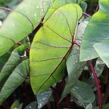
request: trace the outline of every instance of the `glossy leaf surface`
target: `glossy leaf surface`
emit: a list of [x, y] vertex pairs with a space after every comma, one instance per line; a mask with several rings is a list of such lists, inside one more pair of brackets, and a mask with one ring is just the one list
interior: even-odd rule
[[[101, 57], [102, 57], [100, 53], [97, 50], [97, 46], [95, 50], [94, 46], [95, 48], [95, 44], [100, 43], [102, 43], [100, 42], [106, 39], [106, 41], [109, 37], [109, 29], [108, 31], [109, 25], [109, 7], [108, 0], [101, 0], [99, 1], [100, 3], [100, 8], [98, 12], [94, 14], [88, 25], [84, 34], [84, 36], [81, 47], [80, 58], [81, 61], [85, 61], [88, 60], [93, 59], [100, 56]], [[105, 52], [100, 51], [104, 54], [102, 55], [105, 55]], [[105, 48], [103, 46], [103, 48], [100, 46], [101, 49]], [[108, 49], [109, 46], [107, 45], [106, 45]], [[107, 62], [109, 66], [109, 64], [107, 61], [106, 64]]]
[[37, 33], [32, 44], [30, 52], [30, 60], [31, 78], [31, 83], [33, 90], [35, 94], [39, 93], [43, 91], [58, 81], [63, 76], [62, 71], [65, 65], [65, 63], [64, 65], [65, 59], [69, 53], [72, 47], [72, 41], [74, 37], [73, 36], [75, 31], [75, 27], [79, 18], [80, 18], [82, 14], [82, 10], [81, 9], [78, 5], [74, 4], [70, 4], [63, 6], [55, 11], [51, 17], [46, 21]]

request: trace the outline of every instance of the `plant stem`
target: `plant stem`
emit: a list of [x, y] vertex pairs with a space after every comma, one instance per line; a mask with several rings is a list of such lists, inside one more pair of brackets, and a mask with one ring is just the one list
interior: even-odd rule
[[95, 70], [93, 66], [92, 61], [88, 61], [88, 63], [90, 67], [93, 74], [94, 79], [96, 83], [96, 86], [98, 95], [98, 99], [99, 109], [102, 109], [102, 99], [100, 86], [98, 78]]

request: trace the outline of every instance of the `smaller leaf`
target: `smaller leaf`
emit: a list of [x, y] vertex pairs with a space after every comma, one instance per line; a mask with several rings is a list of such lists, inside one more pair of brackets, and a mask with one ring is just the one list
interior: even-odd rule
[[38, 95], [37, 96], [38, 108], [39, 109], [40, 109], [46, 104], [47, 104], [50, 99], [50, 98], [52, 94], [52, 91], [49, 87], [49, 89]]
[[[19, 63], [21, 62], [21, 59], [20, 56], [22, 54], [24, 53], [25, 45], [22, 46], [20, 46], [17, 48], [11, 53], [11, 55], [8, 60], [3, 67], [0, 73], [0, 82], [1, 84], [0, 84], [0, 88], [2, 86], [2, 84], [4, 84], [4, 83], [8, 77]], [[9, 54], [6, 54], [6, 56], [4, 55], [4, 58], [5, 58], [4, 60], [8, 58], [5, 58], [5, 57], [8, 56]], [[0, 61], [2, 61], [0, 57]], [[19, 54], [20, 54], [20, 55]], [[2, 57], [3, 57], [3, 56]]]
[[18, 65], [9, 77], [3, 86], [0, 92], [0, 104], [2, 104], [2, 102], [8, 98], [14, 91], [15, 89], [23, 83], [26, 77], [29, 72], [28, 60], [24, 60], [23, 62]]
[[89, 85], [84, 82], [78, 81], [76, 85], [72, 88], [71, 93], [72, 97], [76, 98], [80, 104], [81, 105], [85, 107], [87, 104], [92, 103], [94, 102], [95, 98], [94, 92], [93, 91], [90, 85]]

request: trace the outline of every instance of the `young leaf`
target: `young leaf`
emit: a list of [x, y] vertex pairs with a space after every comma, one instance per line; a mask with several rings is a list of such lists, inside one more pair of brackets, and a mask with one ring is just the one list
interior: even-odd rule
[[29, 72], [28, 60], [24, 60], [23, 62], [18, 65], [9, 77], [6, 81], [1, 90], [0, 91], [0, 104], [2, 104], [4, 100], [5, 100], [13, 93], [16, 88], [22, 84], [27, 76], [27, 75]]
[[61, 73], [65, 65], [65, 60], [67, 56], [72, 48], [73, 44], [72, 43], [74, 37], [73, 37], [75, 29], [77, 22], [81, 16], [82, 15], [82, 11], [80, 7], [78, 5], [74, 4], [68, 4], [64, 6], [61, 6], [63, 7], [57, 9], [52, 15], [43, 25], [37, 33], [33, 41], [30, 52], [30, 61], [31, 79], [31, 83], [34, 93], [37, 94], [42, 92], [49, 87], [58, 81], [59, 81], [63, 74]]
[[[109, 33], [109, 29], [108, 31], [109, 25], [109, 7], [108, 0], [99, 0], [100, 4], [100, 8], [98, 12], [97, 13], [93, 15], [92, 19], [91, 19], [89, 24], [88, 25], [84, 34], [84, 36], [81, 46], [80, 55], [80, 59], [81, 61], [85, 61], [96, 58], [97, 57], [100, 55], [95, 49], [94, 46], [95, 44], [101, 42], [103, 40], [108, 39]], [[103, 49], [102, 46], [101, 49]]]
[[72, 97], [75, 97], [78, 101], [80, 104], [81, 105], [85, 107], [87, 105], [94, 102], [95, 98], [94, 92], [93, 91], [90, 85], [89, 85], [84, 82], [78, 81], [77, 84], [74, 84], [76, 85], [72, 88], [71, 93]]

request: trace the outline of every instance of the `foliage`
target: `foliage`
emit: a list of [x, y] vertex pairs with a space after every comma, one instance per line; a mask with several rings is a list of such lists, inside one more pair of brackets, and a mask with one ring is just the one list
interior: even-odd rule
[[[74, 33], [75, 27], [76, 24], [78, 19], [80, 18], [82, 13], [80, 8], [76, 5], [72, 4], [68, 4], [56, 10], [54, 14], [46, 21], [44, 23], [42, 28], [40, 28], [40, 29], [35, 36], [34, 40], [31, 46], [30, 55], [30, 65], [31, 75], [30, 80], [31, 78], [31, 84], [33, 88], [34, 93], [38, 94], [39, 93], [43, 91], [50, 86], [56, 82], [59, 81], [63, 74], [60, 73], [63, 69], [65, 65], [65, 59], [72, 48], [72, 45], [70, 41], [72, 41], [74, 37], [73, 36], [71, 33]], [[68, 19], [67, 18], [68, 15], [71, 15]], [[63, 28], [60, 26], [64, 25], [64, 27]], [[46, 68], [49, 66], [49, 69]], [[73, 13], [73, 14], [70, 13], [74, 12]], [[65, 31], [67, 32], [64, 32]], [[51, 36], [53, 37], [50, 37]], [[36, 80], [38, 81], [35, 81]]]
[[[106, 78], [103, 74], [105, 68], [109, 67], [109, 52], [108, 54], [109, 40], [108, 36], [109, 34], [108, 30], [109, 22], [109, 9], [108, 0], [72, 0], [23, 0], [21, 3], [21, 0], [14, 0], [8, 1], [0, 0], [0, 14], [5, 12], [4, 16], [6, 17], [9, 12], [11, 13], [8, 16], [4, 21], [2, 26], [0, 29], [0, 103], [4, 106], [8, 98], [20, 88], [17, 87], [21, 86], [25, 88], [23, 84], [24, 83], [32, 87], [32, 90], [36, 98], [28, 103], [20, 103], [20, 100], [14, 99], [10, 109], [18, 108], [19, 109], [23, 109], [25, 106], [25, 109], [40, 109], [44, 107], [60, 109], [67, 108], [73, 108], [72, 103], [75, 102], [77, 107], [73, 107], [76, 109], [80, 109], [81, 106], [86, 109], [90, 109], [97, 108], [102, 109], [100, 101], [100, 89], [98, 80], [97, 76], [101, 78], [102, 84], [101, 88], [103, 88], [105, 83], [104, 79]], [[104, 98], [105, 100], [104, 105], [104, 109], [109, 107], [107, 103], [109, 102], [108, 99]], [[89, 64], [89, 62], [93, 62], [93, 65], [87, 64], [87, 60]], [[98, 6], [99, 2], [99, 9], [97, 12]], [[92, 8], [92, 6], [96, 8], [92, 10]], [[4, 20], [4, 17], [0, 18], [0, 19]], [[101, 95], [105, 95], [103, 91]], [[95, 14], [90, 16], [93, 12]], [[97, 107], [97, 100], [99, 106]], [[107, 77], [106, 81], [109, 82]], [[3, 6], [7, 7], [9, 8], [4, 8]], [[19, 5], [16, 7], [17, 3]], [[98, 95], [96, 94], [98, 90]], [[91, 13], [88, 11], [91, 10]], [[107, 93], [106, 94], [109, 97]]]

